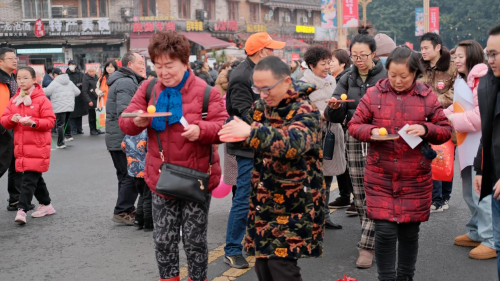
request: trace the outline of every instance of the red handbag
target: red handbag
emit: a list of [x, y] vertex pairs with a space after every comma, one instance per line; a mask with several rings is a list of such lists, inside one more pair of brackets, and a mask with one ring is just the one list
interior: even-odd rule
[[444, 181], [448, 182], [452, 181], [454, 174], [455, 146], [451, 139], [449, 141], [443, 144], [439, 145], [431, 145], [432, 149], [436, 151], [437, 156], [432, 162], [432, 176], [433, 180], [438, 181]]

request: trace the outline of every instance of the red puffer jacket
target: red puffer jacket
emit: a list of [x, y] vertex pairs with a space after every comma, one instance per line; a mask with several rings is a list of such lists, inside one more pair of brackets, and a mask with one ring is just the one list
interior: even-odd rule
[[[181, 90], [183, 106], [183, 115], [189, 124], [197, 124], [200, 128], [200, 135], [199, 140], [192, 142], [180, 135], [184, 132], [184, 127], [178, 123], [166, 127], [165, 131], [160, 133], [160, 137], [164, 151], [166, 161], [169, 153], [169, 163], [186, 167], [204, 172], [208, 172], [209, 164], [209, 150], [211, 145], [221, 143], [217, 134], [228, 117], [220, 92], [215, 87], [211, 89], [207, 117], [202, 121], [202, 108], [205, 89], [207, 84], [195, 75], [190, 69], [189, 77]], [[145, 181], [155, 194], [156, 186], [159, 176], [159, 171], [162, 161], [160, 157], [156, 131], [150, 127], [151, 123], [148, 127], [148, 149], [146, 157]], [[146, 81], [140, 86], [128, 107], [124, 112], [136, 112], [140, 110], [146, 112], [148, 104], [146, 102], [146, 89], [150, 81]], [[213, 161], [208, 191], [212, 191], [219, 183], [221, 175], [221, 170], [218, 151], [213, 147]], [[133, 118], [120, 118], [119, 123], [120, 128], [126, 135], [136, 135], [145, 130], [133, 124]], [[155, 86], [156, 100], [165, 87], [159, 80]], [[157, 104], [152, 94], [149, 105]]]
[[435, 94], [430, 87], [417, 81], [410, 89], [403, 92], [397, 92], [391, 87], [388, 79], [383, 79], [378, 82], [375, 87], [370, 88], [367, 93], [361, 100], [354, 116], [348, 125], [350, 134], [355, 138], [363, 142], [370, 142], [364, 177], [368, 218], [378, 220], [386, 220], [400, 223], [419, 222], [427, 221], [430, 213], [432, 186], [431, 161], [424, 156], [421, 151], [422, 143], [413, 149], [401, 138], [394, 141], [381, 141], [377, 142], [371, 140], [371, 129], [385, 127], [389, 134], [395, 134], [406, 125], [420, 124], [426, 126], [428, 131], [423, 140], [433, 144], [441, 144], [451, 139], [451, 127]]
[[[39, 84], [35, 84], [35, 88], [31, 94], [32, 103], [31, 106], [26, 106], [22, 103], [18, 106], [11, 102], [20, 94], [20, 88], [9, 103], [3, 114], [0, 122], [7, 129], [14, 129], [14, 152], [16, 159], [16, 172], [33, 171], [42, 173], [48, 171], [50, 162], [51, 146], [51, 130], [54, 126], [55, 121], [55, 117], [50, 100], [46, 97], [44, 92]], [[22, 117], [29, 116], [37, 125], [33, 128], [10, 121], [15, 113], [19, 113]]]

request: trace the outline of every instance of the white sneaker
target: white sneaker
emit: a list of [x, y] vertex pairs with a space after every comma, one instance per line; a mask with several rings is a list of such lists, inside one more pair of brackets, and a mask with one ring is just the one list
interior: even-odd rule
[[449, 201], [447, 200], [445, 200], [443, 205], [442, 208], [444, 210], [448, 210], [449, 208]]
[[432, 213], [443, 212], [444, 210], [443, 211], [443, 206], [439, 206], [435, 203], [432, 203], [430, 212]]
[[56, 145], [57, 149], [62, 149], [66, 148], [66, 145], [62, 145], [61, 146], [57, 146]]
[[75, 140], [72, 138], [74, 137], [69, 137], [71, 138], [65, 138], [65, 141], [68, 142]]

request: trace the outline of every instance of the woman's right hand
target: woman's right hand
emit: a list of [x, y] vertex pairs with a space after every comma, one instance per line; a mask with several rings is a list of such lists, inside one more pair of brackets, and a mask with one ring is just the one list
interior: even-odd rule
[[20, 119], [20, 115], [21, 114], [17, 113], [13, 115], [11, 119], [12, 122], [17, 123], [18, 123]]
[[[148, 126], [149, 122], [149, 118], [147, 117], [135, 117], [133, 120], [134, 124], [138, 127], [143, 127], [143, 128]], [[138, 113], [144, 113], [144, 111], [140, 110], [139, 109]]]
[[342, 103], [336, 102], [338, 100], [334, 97], [330, 97], [332, 98], [328, 101], [328, 106], [332, 109], [336, 110], [336, 109], [340, 108], [341, 104]]

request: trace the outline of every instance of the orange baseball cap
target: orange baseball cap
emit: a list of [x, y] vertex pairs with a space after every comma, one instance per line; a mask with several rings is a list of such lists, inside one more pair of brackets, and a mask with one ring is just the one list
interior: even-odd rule
[[253, 55], [263, 48], [267, 48], [275, 50], [284, 48], [286, 44], [285, 42], [274, 41], [267, 32], [260, 32], [260, 33], [256, 33], [250, 36], [247, 40], [245, 45], [245, 49], [246, 53], [250, 56]]

